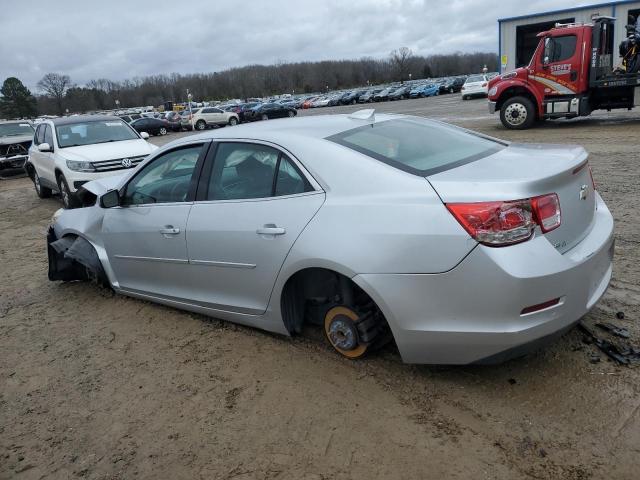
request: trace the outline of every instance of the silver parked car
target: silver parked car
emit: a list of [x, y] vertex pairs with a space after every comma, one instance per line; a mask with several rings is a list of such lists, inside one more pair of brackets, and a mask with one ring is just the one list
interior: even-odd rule
[[299, 333], [305, 324], [322, 328], [331, 345], [340, 353], [354, 359], [392, 339], [406, 363], [458, 364], [499, 361], [520, 354], [569, 329], [596, 304], [607, 288], [612, 273], [613, 219], [592, 181], [586, 153], [581, 147], [510, 144], [437, 122], [409, 116], [377, 115], [368, 110], [348, 115], [319, 116], [263, 122], [209, 132], [177, 140], [154, 152], [144, 163], [124, 176], [100, 179], [85, 185], [84, 208], [57, 212], [48, 235], [50, 280], [97, 279], [121, 293], [288, 335]]

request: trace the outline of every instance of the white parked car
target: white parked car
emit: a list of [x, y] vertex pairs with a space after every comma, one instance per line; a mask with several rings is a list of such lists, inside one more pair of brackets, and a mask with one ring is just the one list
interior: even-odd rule
[[480, 96], [486, 97], [488, 93], [488, 82], [489, 80], [487, 75], [481, 74], [479, 75], [472, 75], [467, 78], [461, 89], [462, 99], [466, 100], [471, 97]]
[[43, 121], [37, 128], [32, 145], [29, 150], [29, 157], [25, 167], [34, 184], [37, 193], [40, 198], [47, 198], [55, 191], [60, 192], [65, 208], [73, 208], [78, 206], [77, 191], [84, 183], [99, 178], [116, 174], [123, 170], [135, 167], [149, 154], [158, 148], [147, 142], [148, 133], [139, 134], [120, 117], [92, 115], [51, 119]]
[[204, 130], [208, 127], [214, 126], [237, 125], [239, 122], [239, 116], [233, 112], [228, 112], [216, 107], [205, 107], [198, 109], [192, 110], [191, 114], [187, 113], [182, 116], [181, 123], [182, 127], [189, 130], [193, 128], [197, 130]]

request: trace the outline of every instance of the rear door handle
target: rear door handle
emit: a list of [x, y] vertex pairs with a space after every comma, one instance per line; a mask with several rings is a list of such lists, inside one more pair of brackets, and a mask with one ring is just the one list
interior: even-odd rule
[[175, 228], [171, 226], [167, 226], [164, 228], [159, 230], [159, 234], [160, 233], [164, 235], [176, 235], [180, 233], [180, 229], [179, 228]]
[[285, 228], [277, 227], [276, 225], [272, 224], [267, 224], [262, 227], [263, 228], [258, 228], [256, 231], [257, 234], [262, 235], [282, 235], [286, 233], [286, 229]]

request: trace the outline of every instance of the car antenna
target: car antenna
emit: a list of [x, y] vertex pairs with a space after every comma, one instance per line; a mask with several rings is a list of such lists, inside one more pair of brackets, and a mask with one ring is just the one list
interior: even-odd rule
[[371, 122], [375, 122], [375, 109], [362, 109], [349, 114], [349, 118], [357, 120], [367, 120]]

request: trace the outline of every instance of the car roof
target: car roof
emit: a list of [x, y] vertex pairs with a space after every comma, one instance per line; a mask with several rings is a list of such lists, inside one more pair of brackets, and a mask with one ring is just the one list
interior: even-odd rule
[[[312, 139], [322, 139], [355, 128], [371, 123], [364, 120], [351, 118], [351, 114], [336, 114], [334, 115], [318, 115], [274, 120], [238, 125], [230, 128], [211, 130], [194, 136], [184, 137], [184, 140], [235, 139], [244, 139], [261, 140], [279, 143], [288, 137], [295, 136], [299, 138], [304, 137]], [[385, 114], [375, 114], [375, 123], [396, 118], [401, 118], [405, 115]], [[184, 143], [182, 138], [176, 142]]]
[[[64, 117], [52, 119], [50, 121], [56, 126], [72, 124], [85, 122], [112, 121], [122, 120], [119, 116], [105, 115], [80, 115], [76, 116]], [[130, 114], [125, 115], [129, 116]]]

